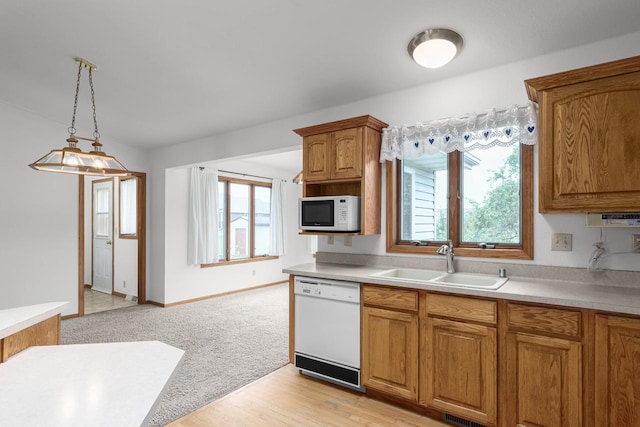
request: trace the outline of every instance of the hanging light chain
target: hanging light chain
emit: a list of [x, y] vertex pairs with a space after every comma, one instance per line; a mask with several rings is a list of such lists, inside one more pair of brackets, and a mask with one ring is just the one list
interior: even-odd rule
[[92, 107], [93, 113], [94, 129], [94, 133], [93, 135], [96, 141], [98, 141], [100, 136], [98, 129], [96, 111], [95, 100], [95, 96], [93, 83], [92, 76], [92, 70], [93, 69], [89, 68], [89, 80], [91, 95]]
[[75, 94], [72, 121], [71, 125], [68, 129], [69, 134], [72, 139], [75, 135], [76, 130], [75, 128], [75, 124], [77, 108], [79, 91], [81, 75], [82, 67], [82, 62], [79, 62]]

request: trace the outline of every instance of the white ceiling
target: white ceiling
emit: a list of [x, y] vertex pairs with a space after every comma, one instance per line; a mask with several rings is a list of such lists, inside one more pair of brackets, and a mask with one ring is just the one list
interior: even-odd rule
[[[2, 0], [0, 11], [0, 100], [62, 124], [62, 138], [70, 122], [77, 69], [73, 57], [81, 56], [99, 65], [94, 80], [101, 137], [143, 148], [160, 147], [364, 99], [368, 97], [636, 31], [640, 20], [639, 0], [549, 0], [529, 1], [503, 0], [480, 1], [462, 0], [225, 0], [55, 0]], [[464, 52], [449, 65], [439, 70], [428, 70], [415, 65], [407, 54], [406, 45], [414, 34], [431, 27], [447, 27], [462, 33], [465, 43]], [[81, 89], [77, 128], [80, 135], [92, 135], [85, 73]]]

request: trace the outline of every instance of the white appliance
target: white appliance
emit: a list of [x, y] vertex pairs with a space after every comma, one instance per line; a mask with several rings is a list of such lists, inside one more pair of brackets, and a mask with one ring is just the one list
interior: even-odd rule
[[334, 196], [304, 197], [299, 199], [299, 229], [304, 230], [313, 231], [355, 232], [360, 231], [360, 196]]
[[294, 281], [295, 329], [295, 365], [304, 373], [363, 391], [360, 381], [360, 283], [330, 280], [296, 276]]

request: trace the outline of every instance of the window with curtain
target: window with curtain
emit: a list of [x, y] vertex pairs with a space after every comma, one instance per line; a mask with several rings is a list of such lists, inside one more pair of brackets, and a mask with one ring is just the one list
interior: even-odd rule
[[119, 238], [137, 238], [137, 177], [132, 177], [130, 178], [121, 178], [119, 182]]
[[204, 266], [238, 262], [244, 262], [256, 260], [272, 259], [283, 253], [272, 253], [272, 231], [275, 225], [272, 204], [273, 200], [272, 183], [243, 179], [227, 176], [219, 176], [217, 186], [218, 199], [217, 212], [211, 214], [216, 218], [217, 224], [218, 261]]
[[537, 137], [536, 126], [536, 113], [533, 105], [529, 104], [504, 109], [406, 126], [384, 129], [381, 161], [387, 161], [387, 218], [398, 218], [388, 232], [389, 252], [434, 254], [440, 245], [451, 240], [458, 255], [532, 259], [533, 177], [533, 145]]

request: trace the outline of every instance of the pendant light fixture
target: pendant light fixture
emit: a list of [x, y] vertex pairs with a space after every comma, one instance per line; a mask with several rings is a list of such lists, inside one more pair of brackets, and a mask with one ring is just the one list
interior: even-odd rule
[[438, 68], [448, 63], [462, 50], [463, 44], [463, 40], [461, 35], [454, 31], [449, 29], [437, 28], [439, 29], [428, 29], [416, 35], [410, 42], [408, 46], [409, 55], [420, 65], [427, 68]]
[[[99, 176], [127, 176], [130, 172], [117, 160], [102, 151], [102, 145], [99, 141], [99, 135], [96, 115], [95, 98], [92, 76], [92, 71], [98, 70], [96, 66], [82, 58], [74, 58], [78, 65], [78, 70], [72, 120], [71, 125], [68, 129], [69, 135], [67, 139], [68, 146], [61, 149], [55, 149], [35, 162], [29, 165], [33, 169], [43, 171]], [[75, 135], [75, 124], [81, 75], [83, 69], [88, 69], [94, 128], [93, 139]], [[86, 153], [77, 148], [78, 140], [92, 141], [92, 149]]]

